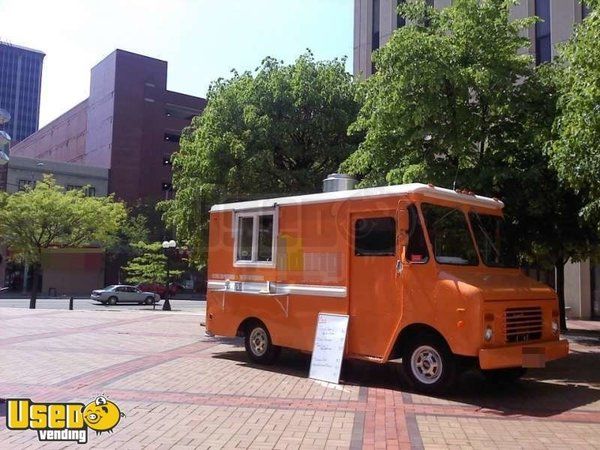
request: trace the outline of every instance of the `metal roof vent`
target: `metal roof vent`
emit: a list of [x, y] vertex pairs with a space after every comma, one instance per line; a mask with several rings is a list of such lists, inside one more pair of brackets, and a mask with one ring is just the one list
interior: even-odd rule
[[323, 182], [323, 192], [332, 192], [350, 190], [354, 189], [357, 182], [358, 181], [351, 176], [346, 174], [339, 174], [335, 173], [329, 175]]

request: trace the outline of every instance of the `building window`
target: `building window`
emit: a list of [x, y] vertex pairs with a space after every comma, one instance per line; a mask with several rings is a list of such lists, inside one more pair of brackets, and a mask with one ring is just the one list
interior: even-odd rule
[[[431, 22], [430, 18], [430, 14], [428, 11], [424, 24], [423, 24], [425, 27], [429, 27]], [[432, 8], [434, 8], [435, 7], [434, 0], [426, 0], [425, 3], [428, 6]]]
[[[398, 13], [397, 15], [397, 21], [396, 25], [397, 29], [404, 27], [406, 25], [406, 21], [405, 17], [401, 16]], [[405, 0], [397, 0], [396, 8], [397, 6], [397, 8], [405, 3]]]
[[550, 0], [535, 0], [535, 15], [541, 19], [541, 21], [536, 23], [535, 28], [536, 64], [541, 64], [550, 61], [552, 57], [551, 26]]
[[67, 192], [68, 191], [75, 190], [81, 190], [83, 186], [73, 185], [68, 184], [66, 187]]
[[586, 18], [589, 15], [591, 11], [589, 6], [587, 6], [583, 1], [581, 5], [582, 11], [582, 20]]
[[276, 249], [276, 239], [277, 233], [276, 214], [275, 210], [257, 212], [241, 213], [236, 214], [234, 234], [235, 238], [235, 264], [241, 264], [274, 265]]
[[[372, 0], [372, 52], [378, 49], [380, 44], [380, 0]], [[372, 61], [371, 66], [371, 72], [373, 75], [376, 71], [375, 65]]]
[[358, 219], [355, 223], [355, 256], [395, 256], [396, 230], [396, 225], [394, 217], [381, 217], [379, 218]]
[[166, 105], [165, 110], [165, 117], [171, 117], [191, 121], [194, 117], [201, 114], [202, 112], [194, 109], [181, 106], [171, 105]]
[[19, 191], [22, 191], [33, 185], [33, 182], [30, 180], [26, 180], [20, 179], [22, 180], [18, 180], [18, 187]]
[[85, 192], [86, 196], [91, 197], [95, 197], [96, 195], [96, 191], [95, 187], [91, 186], [87, 186], [85, 189]]
[[180, 139], [180, 136], [181, 135], [170, 132], [168, 132], [164, 134], [164, 141], [169, 142], [179, 143]]

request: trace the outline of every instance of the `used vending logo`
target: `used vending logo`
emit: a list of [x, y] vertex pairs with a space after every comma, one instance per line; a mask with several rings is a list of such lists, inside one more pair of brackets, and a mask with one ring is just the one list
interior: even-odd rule
[[86, 405], [82, 403], [37, 403], [27, 399], [7, 399], [7, 411], [6, 420], [7, 428], [13, 430], [36, 430], [40, 441], [75, 441], [81, 444], [87, 443], [88, 429], [94, 430], [98, 434], [105, 432], [112, 432], [114, 427], [118, 424], [121, 418], [125, 416], [114, 402], [110, 401], [104, 396], [99, 396]]

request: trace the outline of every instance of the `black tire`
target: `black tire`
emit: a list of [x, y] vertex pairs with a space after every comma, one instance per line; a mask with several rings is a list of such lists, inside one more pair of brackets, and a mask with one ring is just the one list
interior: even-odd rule
[[404, 348], [402, 359], [403, 371], [407, 380], [415, 390], [428, 394], [437, 394], [445, 392], [453, 385], [456, 379], [457, 369], [456, 359], [445, 342], [440, 338], [431, 334], [425, 334], [411, 339]]
[[482, 372], [486, 380], [492, 383], [501, 384], [509, 384], [517, 382], [520, 378], [524, 376], [527, 370], [521, 367], [514, 368], [510, 368], [489, 370], [483, 370]]
[[108, 304], [111, 305], [116, 305], [118, 301], [117, 297], [113, 296], [111, 296], [108, 300]]
[[250, 360], [256, 363], [266, 365], [273, 364], [279, 355], [281, 348], [273, 344], [271, 338], [270, 334], [266, 326], [260, 322], [253, 322], [246, 327], [245, 334], [245, 345], [246, 351]]
[[153, 297], [147, 297], [144, 302], [146, 305], [150, 305], [155, 301]]

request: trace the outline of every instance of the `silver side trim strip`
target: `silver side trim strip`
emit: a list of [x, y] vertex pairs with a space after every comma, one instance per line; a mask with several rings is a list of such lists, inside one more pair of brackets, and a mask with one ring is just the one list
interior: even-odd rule
[[263, 294], [288, 294], [308, 296], [319, 296], [326, 297], [343, 298], [347, 297], [347, 288], [344, 286], [335, 286], [313, 285], [300, 284], [270, 283], [270, 292], [266, 283], [250, 282], [242, 282], [217, 280], [208, 280], [207, 285], [208, 290], [213, 291], [227, 291], [244, 293]]

